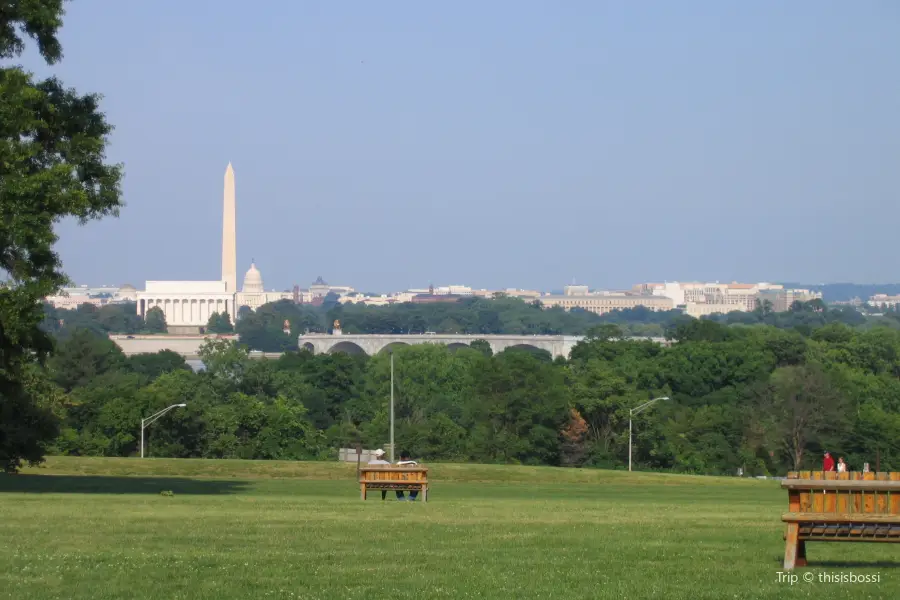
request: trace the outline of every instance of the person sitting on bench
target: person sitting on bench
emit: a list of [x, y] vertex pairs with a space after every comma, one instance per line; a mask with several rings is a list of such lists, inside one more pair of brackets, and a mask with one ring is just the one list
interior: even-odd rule
[[[404, 451], [400, 453], [400, 459], [396, 465], [402, 467], [405, 466], [418, 466], [417, 462], [410, 459], [409, 453]], [[409, 492], [409, 501], [416, 501], [419, 492], [414, 490]], [[396, 493], [399, 500], [406, 500], [403, 491], [397, 491]]]
[[[384, 461], [385, 451], [379, 448], [375, 450], [373, 454], [375, 458], [369, 461], [368, 465], [385, 465], [390, 466], [391, 463], [385, 460]], [[385, 500], [387, 492], [385, 489], [381, 491], [382, 496], [382, 500]], [[398, 499], [403, 497], [401, 492], [397, 492]]]

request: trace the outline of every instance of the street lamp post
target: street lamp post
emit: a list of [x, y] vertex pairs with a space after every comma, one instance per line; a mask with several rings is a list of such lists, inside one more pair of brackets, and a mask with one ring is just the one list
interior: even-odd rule
[[170, 406], [148, 417], [141, 420], [141, 433], [140, 444], [141, 458], [144, 458], [144, 429], [150, 425], [172, 409], [180, 407], [186, 407], [186, 403], [178, 403]]
[[390, 380], [390, 461], [393, 465], [395, 452], [394, 449], [394, 355], [391, 351], [390, 356], [391, 382]]
[[665, 396], [650, 400], [634, 408], [629, 410], [629, 458], [628, 469], [630, 473], [632, 470], [632, 417], [650, 406], [654, 403], [660, 400], [667, 401], [671, 399]]

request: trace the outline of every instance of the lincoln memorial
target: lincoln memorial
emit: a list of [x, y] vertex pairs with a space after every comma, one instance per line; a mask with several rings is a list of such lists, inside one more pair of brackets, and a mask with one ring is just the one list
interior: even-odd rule
[[182, 327], [186, 326], [197, 327], [206, 325], [212, 313], [227, 313], [234, 319], [236, 312], [234, 305], [235, 294], [227, 290], [227, 283], [223, 281], [147, 281], [145, 290], [138, 294], [138, 312], [143, 319], [151, 308], [158, 307], [163, 311], [168, 326]]

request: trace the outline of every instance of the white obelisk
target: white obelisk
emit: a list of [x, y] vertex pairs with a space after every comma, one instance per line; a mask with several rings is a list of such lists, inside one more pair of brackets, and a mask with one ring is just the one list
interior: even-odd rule
[[226, 282], [226, 291], [233, 294], [237, 292], [236, 241], [236, 208], [234, 172], [230, 162], [226, 170], [224, 180], [223, 232], [222, 251], [222, 280]]

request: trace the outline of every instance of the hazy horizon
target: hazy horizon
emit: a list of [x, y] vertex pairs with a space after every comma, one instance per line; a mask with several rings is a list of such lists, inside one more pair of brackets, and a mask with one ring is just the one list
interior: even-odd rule
[[899, 5], [889, 2], [797, 2], [638, 4], [516, 2], [382, 5], [280, 2], [252, 11], [236, 1], [143, 4], [77, 0], [66, 4], [62, 64], [48, 69], [31, 50], [21, 62], [40, 76], [54, 74], [81, 93], [103, 93], [102, 107], [114, 127], [108, 158], [125, 164], [123, 215], [81, 228], [68, 221], [59, 226], [65, 271], [79, 284], [130, 283], [141, 289], [145, 280], [220, 278], [223, 175], [229, 161], [236, 172], [238, 280], [254, 258], [268, 289], [307, 287], [319, 274], [330, 283], [379, 292], [452, 283], [487, 288], [559, 289], [573, 280], [598, 289], [627, 288], [638, 282], [670, 280], [832, 282], [899, 281], [890, 260], [900, 157]]

